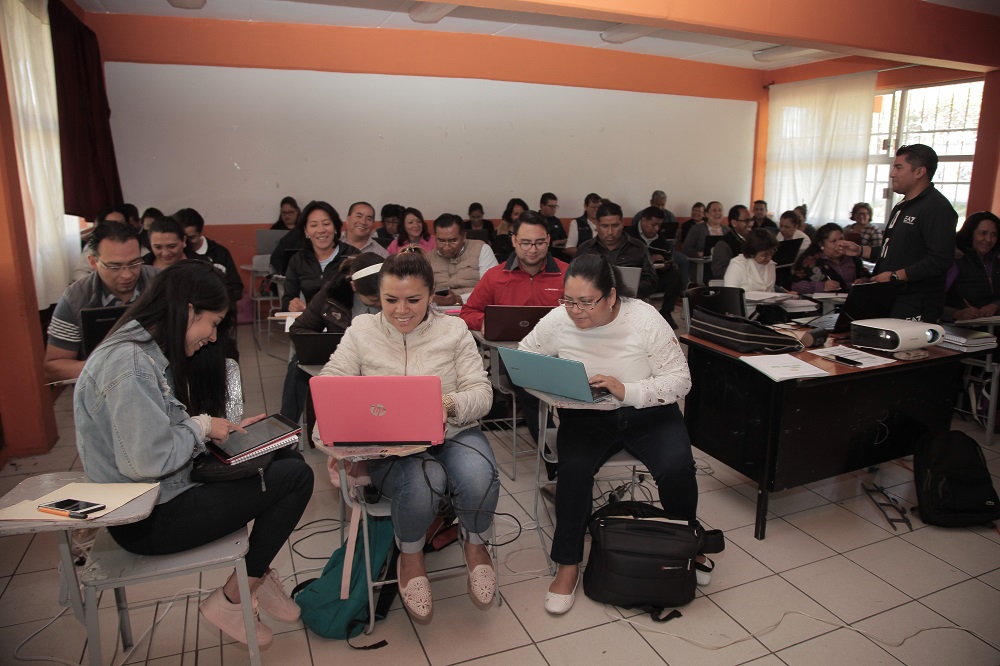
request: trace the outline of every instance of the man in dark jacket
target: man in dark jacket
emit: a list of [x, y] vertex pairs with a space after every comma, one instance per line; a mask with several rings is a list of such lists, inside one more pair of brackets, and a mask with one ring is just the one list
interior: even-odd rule
[[209, 260], [223, 272], [230, 301], [230, 307], [234, 307], [242, 297], [244, 286], [237, 267], [229, 250], [220, 244], [205, 237], [203, 233], [205, 222], [202, 216], [193, 208], [184, 208], [176, 212], [173, 216], [182, 226], [186, 239], [188, 250], [193, 254]]
[[624, 267], [638, 267], [642, 269], [637, 294], [638, 298], [648, 298], [655, 290], [658, 284], [656, 272], [652, 264], [646, 244], [633, 236], [624, 234], [623, 216], [621, 207], [614, 202], [606, 201], [597, 209], [597, 236], [581, 244], [578, 249], [577, 256], [589, 253], [603, 254], [613, 266]]

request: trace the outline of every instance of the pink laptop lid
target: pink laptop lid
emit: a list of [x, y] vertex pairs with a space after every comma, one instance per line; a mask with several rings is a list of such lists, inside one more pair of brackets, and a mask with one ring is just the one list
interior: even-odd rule
[[321, 439], [326, 445], [349, 446], [377, 444], [388, 445], [441, 444], [444, 440], [444, 425], [442, 419], [442, 393], [440, 377], [435, 376], [318, 376], [310, 379], [310, 388]]

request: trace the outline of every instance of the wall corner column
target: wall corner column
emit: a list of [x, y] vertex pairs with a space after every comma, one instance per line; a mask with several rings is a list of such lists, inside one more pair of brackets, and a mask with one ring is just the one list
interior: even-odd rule
[[1000, 212], [1000, 70], [985, 74], [981, 111], [968, 200], [968, 213], [984, 210], [990, 210], [996, 213]]

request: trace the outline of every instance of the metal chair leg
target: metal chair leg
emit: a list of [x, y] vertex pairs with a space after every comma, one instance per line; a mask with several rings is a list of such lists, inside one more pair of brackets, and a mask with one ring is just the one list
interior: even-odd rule
[[256, 628], [251, 592], [245, 563], [245, 559], [241, 558], [237, 561], [236, 570], [239, 591], [241, 596], [241, 603], [250, 659], [251, 666], [261, 666], [261, 657]]

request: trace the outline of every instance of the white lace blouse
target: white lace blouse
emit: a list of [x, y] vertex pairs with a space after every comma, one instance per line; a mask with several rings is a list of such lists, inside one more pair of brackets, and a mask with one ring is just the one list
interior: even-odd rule
[[679, 343], [671, 328], [655, 308], [644, 302], [631, 298], [623, 300], [617, 318], [608, 324], [590, 329], [579, 329], [570, 318], [565, 308], [558, 307], [544, 317], [520, 344], [519, 348], [538, 353], [581, 361], [585, 365], [588, 376], [603, 374], [613, 376], [625, 385], [625, 398], [621, 404], [638, 408], [675, 403], [689, 392], [691, 383], [688, 367]]

